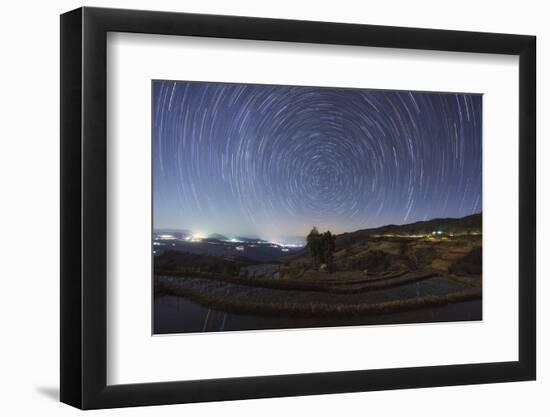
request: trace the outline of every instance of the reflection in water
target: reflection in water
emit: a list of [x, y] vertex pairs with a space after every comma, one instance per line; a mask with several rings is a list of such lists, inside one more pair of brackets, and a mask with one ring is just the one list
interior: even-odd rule
[[481, 300], [476, 300], [436, 307], [387, 314], [373, 315], [368, 317], [348, 318], [306, 318], [274, 317], [233, 314], [208, 308], [195, 303], [185, 298], [168, 295], [161, 295], [154, 298], [154, 334], [212, 332], [223, 331], [297, 328], [381, 324], [396, 324], [453, 321], [464, 321], [481, 320]]

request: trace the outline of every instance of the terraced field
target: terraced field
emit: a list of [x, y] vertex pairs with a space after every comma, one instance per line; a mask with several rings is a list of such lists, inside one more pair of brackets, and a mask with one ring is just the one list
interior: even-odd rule
[[462, 302], [481, 298], [481, 281], [479, 277], [443, 276], [430, 271], [429, 273], [408, 273], [376, 278], [329, 281], [298, 281], [282, 280], [278, 281], [263, 279], [249, 280], [233, 277], [205, 276], [156, 276], [155, 281], [155, 295], [167, 294], [188, 298], [193, 301], [207, 307], [239, 314], [256, 314], [273, 316], [326, 317], [348, 317], [369, 314], [376, 314]]
[[264, 262], [231, 257], [217, 258], [167, 254], [156, 261], [154, 282], [155, 306], [155, 321], [160, 332], [210, 331], [208, 323], [212, 323], [212, 317], [222, 317], [216, 330], [230, 330], [324, 326], [342, 326], [360, 324], [390, 324], [447, 321], [482, 320], [482, 251], [481, 216], [472, 216], [464, 221], [465, 227], [434, 234], [428, 231], [434, 226], [433, 222], [422, 222], [409, 226], [393, 226], [338, 235], [330, 265], [315, 262], [307, 248], [284, 257]]

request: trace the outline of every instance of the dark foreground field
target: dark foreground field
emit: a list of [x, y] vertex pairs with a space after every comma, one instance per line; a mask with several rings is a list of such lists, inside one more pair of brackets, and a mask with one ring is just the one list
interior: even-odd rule
[[429, 232], [435, 225], [422, 223], [423, 229], [404, 227], [363, 231], [337, 236], [335, 252], [330, 266], [317, 264], [313, 261], [307, 249], [268, 262], [238, 257], [222, 257], [169, 251], [155, 258], [154, 291], [154, 334], [314, 327], [482, 320], [481, 227], [479, 215], [479, 227], [475, 223], [477, 218], [467, 218], [468, 230], [455, 226], [435, 235]]
[[[384, 282], [362, 283], [347, 285], [336, 285], [332, 288], [312, 286], [313, 290], [265, 288], [203, 278], [164, 276], [156, 277], [156, 295], [154, 301], [154, 334], [196, 332], [338, 326], [477, 320], [481, 320], [481, 289], [474, 278], [447, 278], [431, 274], [417, 275], [410, 274], [399, 278], [389, 278]], [[401, 281], [402, 285], [394, 286], [397, 280]]]
[[481, 320], [481, 299], [464, 302], [398, 312], [345, 318], [313, 317], [280, 317], [230, 313], [202, 306], [185, 298], [167, 295], [163, 295], [155, 298], [154, 303], [154, 334], [190, 333], [228, 331], [278, 329], [290, 329], [366, 325], [425, 323], [468, 321]]

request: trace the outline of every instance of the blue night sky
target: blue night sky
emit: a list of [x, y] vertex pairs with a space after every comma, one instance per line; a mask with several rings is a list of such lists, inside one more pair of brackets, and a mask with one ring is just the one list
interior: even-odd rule
[[354, 89], [188, 82], [153, 81], [153, 193], [154, 227], [188, 229], [196, 233], [257, 236], [269, 239], [305, 235], [314, 224], [320, 229], [338, 233], [393, 223], [400, 224], [440, 217], [460, 217], [482, 211], [482, 99], [481, 95]]

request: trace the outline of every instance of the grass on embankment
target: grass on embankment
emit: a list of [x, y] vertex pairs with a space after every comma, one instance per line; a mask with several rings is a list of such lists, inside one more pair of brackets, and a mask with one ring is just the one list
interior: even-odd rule
[[192, 272], [186, 273], [177, 273], [169, 271], [155, 271], [156, 275], [192, 277], [207, 279], [215, 281], [258, 288], [268, 288], [273, 289], [307, 291], [326, 292], [342, 294], [347, 294], [391, 288], [412, 283], [434, 277], [439, 274], [432, 271], [413, 273], [400, 272], [392, 275], [376, 278], [371, 277], [362, 279], [344, 280], [339, 281], [335, 278], [331, 280], [318, 280], [314, 281], [264, 278], [248, 278], [211, 273]]
[[268, 316], [303, 317], [356, 317], [364, 315], [381, 314], [432, 307], [441, 306], [448, 304], [480, 299], [482, 294], [481, 287], [469, 287], [463, 290], [442, 295], [428, 295], [414, 298], [402, 299], [372, 303], [361, 302], [357, 303], [298, 302], [270, 301], [263, 302], [250, 299], [238, 299], [222, 293], [211, 293], [173, 283], [155, 281], [155, 295], [167, 294], [187, 298], [206, 307], [231, 313]]

